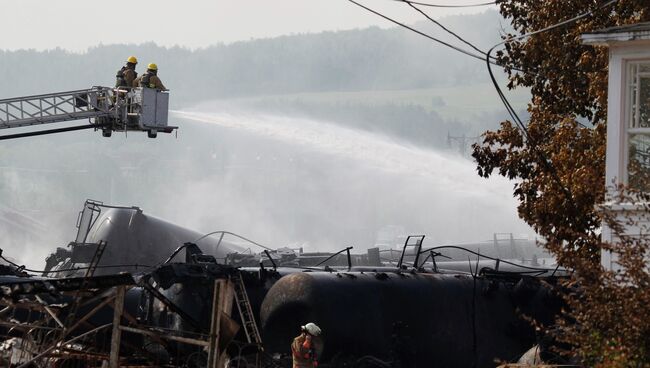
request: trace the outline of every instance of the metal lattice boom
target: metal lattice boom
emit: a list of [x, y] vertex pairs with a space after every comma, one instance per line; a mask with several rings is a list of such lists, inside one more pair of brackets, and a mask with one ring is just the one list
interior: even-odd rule
[[79, 90], [5, 99], [0, 100], [0, 130], [5, 129], [26, 127], [88, 119], [90, 124], [86, 125], [53, 129], [40, 129], [34, 132], [30, 132], [0, 136], [0, 140], [55, 133], [91, 128], [100, 129], [105, 137], [110, 137], [113, 131], [146, 131], [151, 138], [155, 138], [158, 132], [171, 133], [176, 127], [167, 125], [169, 97], [169, 92], [146, 88], [114, 88], [97, 86], [92, 88]]
[[118, 117], [119, 109], [114, 108], [124, 100], [116, 99], [112, 89], [107, 87], [95, 87], [90, 89], [70, 91], [0, 100], [0, 129], [12, 128], [93, 118], [108, 116]]

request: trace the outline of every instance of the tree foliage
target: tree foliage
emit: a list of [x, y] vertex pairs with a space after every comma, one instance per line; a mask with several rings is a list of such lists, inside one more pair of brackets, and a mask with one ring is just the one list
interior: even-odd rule
[[[614, 219], [596, 208], [605, 198], [605, 150], [608, 62], [608, 48], [582, 45], [580, 34], [613, 26], [650, 21], [650, 3], [646, 0], [623, 0], [601, 8], [605, 1], [582, 0], [497, 0], [500, 11], [512, 24], [515, 34], [503, 35], [507, 38], [544, 28], [592, 10], [593, 14], [572, 23], [516, 41], [509, 42], [496, 54], [498, 62], [503, 65], [509, 78], [508, 88], [529, 87], [533, 96], [527, 109], [530, 116], [526, 135], [511, 121], [503, 121], [499, 130], [485, 132], [482, 144], [475, 145], [473, 155], [477, 162], [479, 174], [486, 177], [496, 173], [516, 180], [514, 194], [519, 200], [518, 212], [521, 217], [546, 239], [545, 245], [557, 258], [560, 265], [575, 271], [567, 287], [566, 299], [571, 311], [559, 325], [563, 340], [572, 346], [573, 354], [589, 365], [620, 366], [650, 364], [649, 351], [650, 319], [648, 315], [648, 274], [643, 259], [644, 241], [638, 238], [622, 240], [619, 244], [602, 244], [600, 237], [601, 224], [604, 217], [612, 220], [612, 226], [616, 228]], [[600, 264], [600, 250], [608, 248], [628, 260], [620, 274], [605, 271]]]

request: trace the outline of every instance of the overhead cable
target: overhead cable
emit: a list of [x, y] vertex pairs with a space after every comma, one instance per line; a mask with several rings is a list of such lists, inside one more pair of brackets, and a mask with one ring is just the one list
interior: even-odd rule
[[427, 3], [410, 1], [411, 0], [393, 0], [399, 2], [403, 2], [420, 5], [423, 6], [439, 8], [461, 8], [478, 7], [485, 6], [496, 5], [496, 1], [488, 2], [473, 4], [458, 5], [440, 4]]
[[405, 3], [418, 12], [445, 31], [483, 55], [486, 55], [486, 53], [475, 46], [471, 43], [449, 29], [447, 28], [439, 22], [430, 17], [430, 16], [419, 8], [414, 5], [415, 3], [409, 1], [403, 0], [397, 0]]
[[[389, 21], [411, 31], [416, 33], [429, 39], [433, 41], [448, 47], [473, 58], [481, 60], [484, 60], [484, 53], [476, 54], [441, 40], [416, 29], [396, 20], [378, 12], [366, 6], [361, 4], [354, 0], [347, 0], [350, 2], [364, 9]], [[488, 61], [495, 65], [499, 65], [492, 61]]]

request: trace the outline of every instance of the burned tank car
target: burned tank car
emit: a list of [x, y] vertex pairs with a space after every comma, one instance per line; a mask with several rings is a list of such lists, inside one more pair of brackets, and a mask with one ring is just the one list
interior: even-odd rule
[[340, 273], [318, 272], [301, 272], [282, 277], [269, 291], [264, 300], [260, 312], [262, 332], [267, 352], [273, 353], [290, 354], [290, 343], [305, 322], [316, 322], [322, 329], [325, 348], [320, 361], [342, 366], [369, 359], [379, 359], [392, 366], [413, 367], [494, 367], [497, 360], [510, 360], [521, 355], [535, 343], [534, 329], [521, 316], [519, 311], [545, 322], [552, 320], [557, 304], [551, 295], [533, 279], [498, 280], [458, 274], [358, 272]]
[[[70, 244], [70, 250], [59, 248], [64, 254], [54, 254], [45, 262], [53, 264], [52, 271], [69, 268], [81, 264], [87, 264], [92, 260], [99, 242], [106, 242], [106, 247], [99, 263], [101, 267], [97, 269], [95, 275], [108, 274], [124, 271], [133, 272], [141, 272], [148, 269], [134, 265], [152, 266], [157, 265], [165, 261], [175, 249], [187, 242], [194, 242], [204, 234], [174, 224], [147, 214], [137, 207], [119, 207], [87, 202], [81, 218], [88, 218], [79, 228], [76, 241]], [[224, 259], [229, 253], [242, 252], [243, 248], [226, 241], [220, 241], [216, 238], [207, 237], [202, 239], [199, 244], [204, 252], [218, 259]], [[62, 274], [56, 276], [69, 276], [69, 274]], [[117, 265], [121, 267], [105, 267]], [[83, 224], [87, 225], [86, 230]]]

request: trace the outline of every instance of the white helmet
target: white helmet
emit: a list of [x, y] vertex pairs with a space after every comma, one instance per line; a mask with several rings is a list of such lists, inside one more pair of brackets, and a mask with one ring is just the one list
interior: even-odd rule
[[315, 324], [310, 322], [303, 326], [301, 326], [301, 328], [304, 332], [305, 331], [314, 336], [319, 336], [321, 333], [321, 329]]

